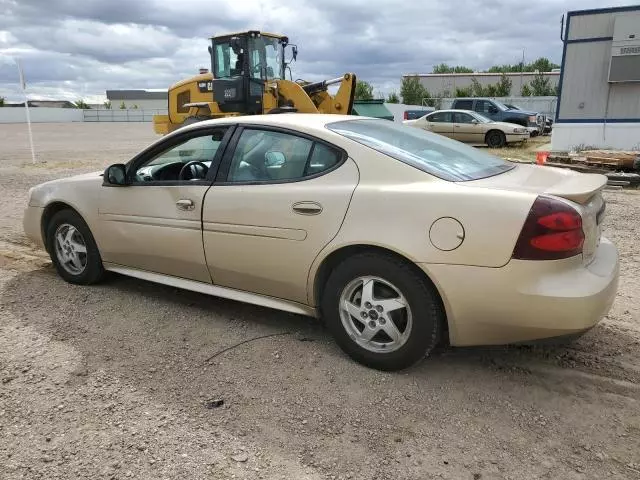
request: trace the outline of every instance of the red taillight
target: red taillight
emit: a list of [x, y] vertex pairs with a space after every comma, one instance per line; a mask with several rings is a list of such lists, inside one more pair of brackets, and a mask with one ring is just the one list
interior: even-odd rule
[[404, 111], [403, 115], [403, 119], [406, 120], [408, 119], [408, 112], [406, 111]]
[[531, 208], [514, 249], [513, 258], [527, 260], [554, 260], [566, 258], [581, 254], [584, 241], [584, 234], [582, 228], [582, 218], [577, 210], [562, 201], [547, 197], [538, 197]]

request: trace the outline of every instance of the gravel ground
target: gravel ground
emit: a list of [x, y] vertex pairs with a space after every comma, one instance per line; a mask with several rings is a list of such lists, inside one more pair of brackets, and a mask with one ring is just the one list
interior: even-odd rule
[[[57, 277], [44, 252], [34, 249], [23, 236], [20, 223], [28, 188], [45, 180], [93, 170], [126, 159], [155, 138], [149, 124], [34, 125], [39, 159], [47, 161], [32, 167], [23, 125], [3, 125], [0, 129], [0, 301], [0, 478], [177, 479], [621, 479], [640, 478], [640, 256], [637, 239], [640, 220], [640, 195], [633, 191], [609, 191], [605, 234], [618, 245], [621, 255], [621, 281], [618, 296], [609, 316], [576, 343], [560, 346], [442, 349], [416, 367], [400, 373], [384, 373], [366, 369], [345, 357], [318, 322], [307, 318], [205, 296], [114, 275], [102, 285], [76, 288]], [[209, 359], [215, 353], [249, 338], [284, 333], [241, 345]]]

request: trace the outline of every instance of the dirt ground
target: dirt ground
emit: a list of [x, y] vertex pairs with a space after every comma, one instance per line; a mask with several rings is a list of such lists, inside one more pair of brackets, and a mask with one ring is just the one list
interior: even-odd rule
[[[34, 249], [22, 235], [21, 218], [29, 187], [46, 180], [94, 170], [128, 158], [155, 138], [150, 124], [69, 124], [33, 126], [40, 164], [31, 165], [24, 125], [0, 125], [0, 479], [231, 479], [640, 479], [640, 194], [636, 191], [606, 191], [608, 206], [605, 234], [617, 244], [621, 257], [621, 283], [611, 314], [581, 339], [569, 345], [441, 349], [420, 365], [398, 374], [368, 370], [344, 356], [317, 320], [178, 290], [116, 275], [96, 287], [71, 286], [56, 276], [44, 252]], [[209, 360], [216, 352], [257, 336], [286, 333], [240, 345]]]

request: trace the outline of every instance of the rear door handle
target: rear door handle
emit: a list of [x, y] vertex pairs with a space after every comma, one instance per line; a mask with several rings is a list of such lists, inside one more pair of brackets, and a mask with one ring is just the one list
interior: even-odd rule
[[195, 206], [193, 201], [189, 199], [181, 199], [176, 202], [176, 205], [178, 209], [187, 211], [194, 210]]
[[292, 208], [295, 213], [303, 215], [316, 215], [320, 214], [323, 210], [323, 209], [320, 203], [309, 201], [296, 202], [298, 203], [293, 204]]

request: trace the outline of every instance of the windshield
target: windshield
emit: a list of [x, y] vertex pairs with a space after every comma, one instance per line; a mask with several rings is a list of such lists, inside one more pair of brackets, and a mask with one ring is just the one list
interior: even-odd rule
[[494, 100], [493, 101], [493, 102], [497, 108], [498, 108], [503, 111], [508, 110], [510, 109], [504, 104], [498, 101]]
[[464, 181], [475, 180], [499, 174], [515, 167], [511, 164], [494, 156], [489, 155], [474, 148], [433, 133], [383, 120], [364, 119], [342, 121], [328, 124], [327, 128], [352, 140], [444, 180], [453, 181]]
[[250, 58], [250, 70], [251, 78], [265, 80], [278, 79], [282, 79], [283, 49], [280, 39], [266, 36], [251, 37], [249, 42]]

